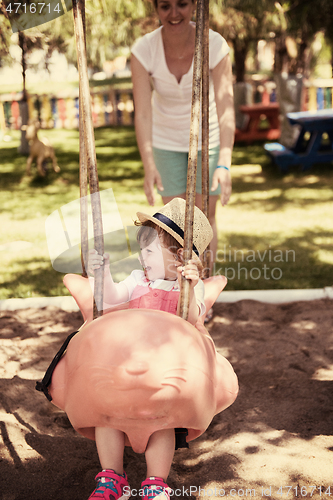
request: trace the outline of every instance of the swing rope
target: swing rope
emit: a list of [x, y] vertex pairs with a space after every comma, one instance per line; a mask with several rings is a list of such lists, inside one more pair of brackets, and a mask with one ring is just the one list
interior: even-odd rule
[[[87, 175], [89, 178], [89, 183], [91, 199], [94, 241], [94, 247], [100, 255], [104, 255], [104, 246], [102, 217], [97, 168], [97, 164], [91, 106], [87, 67], [87, 63], [85, 39], [85, 0], [72, 0], [73, 5], [74, 23], [74, 28], [76, 44], [79, 76], [79, 96], [80, 102], [79, 106], [80, 114], [79, 120], [80, 138], [80, 185], [81, 207], [81, 259], [87, 264], [88, 243], [87, 226], [87, 206], [84, 200], [87, 200]], [[102, 266], [95, 272], [94, 289], [94, 319], [103, 314], [103, 304], [104, 270]], [[82, 272], [86, 274], [85, 265]]]
[[[202, 56], [203, 60], [202, 65], [202, 154], [201, 158], [202, 164], [202, 211], [209, 220], [209, 0], [204, 0], [203, 13], [203, 39]], [[210, 273], [210, 258], [209, 245], [204, 251], [202, 260], [203, 264], [203, 279], [208, 278]]]
[[[208, 80], [209, 76], [209, 72], [206, 66], [203, 66], [203, 59], [209, 62], [209, 56], [207, 56], [209, 39], [208, 24], [209, 0], [198, 0], [196, 10], [196, 26], [192, 94], [190, 136], [188, 166], [186, 196], [186, 206], [184, 240], [184, 265], [192, 258], [194, 213], [196, 189], [197, 162], [199, 129], [201, 92], [203, 93], [202, 114], [205, 113], [203, 121], [202, 130], [203, 137], [202, 152], [203, 187], [202, 196], [204, 212], [208, 219], [209, 176], [208, 175], [208, 119], [209, 107], [208, 109], [207, 92], [208, 82], [203, 84], [204, 80]], [[189, 310], [190, 292], [190, 288], [189, 281], [183, 277], [181, 285], [180, 304], [180, 315], [183, 319], [187, 319]]]
[[[208, 29], [209, 5], [209, 0], [198, 0], [196, 10], [196, 29], [191, 112], [191, 123], [186, 196], [186, 205], [184, 243], [184, 264], [191, 260], [193, 243], [193, 231], [199, 128], [201, 94], [202, 99], [202, 210], [208, 219], [209, 209], [209, 143], [209, 107], [208, 103], [209, 95], [209, 33]], [[73, 4], [74, 24], [79, 76], [79, 103], [80, 115], [79, 119], [80, 141], [80, 173], [81, 227], [81, 256], [83, 276], [87, 276], [86, 269], [88, 250], [87, 178], [89, 177], [93, 224], [94, 240], [94, 247], [101, 256], [104, 252], [103, 227], [97, 168], [97, 164], [91, 108], [87, 64], [85, 34], [85, 0], [72, 0]], [[94, 318], [103, 315], [104, 268], [95, 271], [94, 298]], [[189, 282], [183, 277], [181, 286], [180, 305], [180, 316], [187, 320], [189, 307]], [[204, 254], [204, 266], [205, 278], [209, 270], [208, 250]]]
[[[86, 278], [88, 277], [86, 268], [89, 248], [88, 241], [88, 205], [87, 201], [88, 189], [88, 176], [86, 155], [85, 138], [82, 116], [83, 116], [83, 105], [81, 85], [81, 80], [79, 80], [79, 163], [80, 161], [79, 172], [80, 198], [80, 223], [81, 245], [81, 254], [82, 276]], [[86, 40], [85, 17], [85, 9], [82, 10], [82, 22], [84, 33], [84, 46], [86, 51]]]

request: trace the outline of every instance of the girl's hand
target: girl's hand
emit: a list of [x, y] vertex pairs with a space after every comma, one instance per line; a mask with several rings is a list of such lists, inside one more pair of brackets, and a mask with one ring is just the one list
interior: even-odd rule
[[220, 197], [222, 206], [225, 206], [228, 202], [231, 196], [232, 186], [230, 170], [223, 168], [216, 168], [213, 177], [212, 182], [211, 191], [215, 191], [218, 187], [219, 183], [221, 187], [221, 193]]
[[155, 168], [154, 170], [147, 171], [145, 172], [144, 183], [144, 191], [149, 205], [154, 206], [155, 202], [155, 184], [159, 190], [162, 191], [164, 190], [161, 179], [160, 175], [156, 167]]
[[181, 281], [183, 275], [190, 283], [190, 287], [193, 288], [196, 286], [199, 281], [199, 273], [198, 268], [194, 260], [189, 260], [187, 264], [184, 266], [179, 266], [177, 269], [179, 285], [181, 286]]
[[98, 269], [102, 266], [104, 265], [106, 272], [109, 268], [110, 258], [108, 253], [105, 253], [103, 256], [99, 255], [95, 249], [91, 249], [88, 253], [88, 273], [93, 276], [94, 275], [94, 271]]

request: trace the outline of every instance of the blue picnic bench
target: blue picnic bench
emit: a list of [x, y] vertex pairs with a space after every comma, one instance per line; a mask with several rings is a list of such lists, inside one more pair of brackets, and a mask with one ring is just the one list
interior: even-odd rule
[[287, 172], [290, 166], [296, 165], [300, 165], [303, 171], [309, 169], [313, 164], [333, 161], [333, 109], [326, 109], [313, 112], [297, 112], [286, 114], [291, 125], [299, 126], [300, 130], [299, 135], [293, 147], [289, 149], [278, 143], [268, 143], [264, 145], [264, 149], [274, 162], [280, 169], [281, 172]]

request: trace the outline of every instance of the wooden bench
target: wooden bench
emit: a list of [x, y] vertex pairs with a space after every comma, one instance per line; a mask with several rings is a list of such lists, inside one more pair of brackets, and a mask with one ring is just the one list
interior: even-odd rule
[[[237, 129], [235, 135], [235, 141], [250, 143], [257, 140], [270, 140], [279, 139], [280, 135], [279, 112], [279, 103], [271, 103], [267, 104], [244, 105], [238, 109], [247, 116], [246, 125], [243, 129]], [[266, 119], [267, 122], [266, 126], [262, 127], [263, 123]]]
[[291, 113], [287, 114], [290, 123], [300, 128], [299, 135], [293, 147], [289, 149], [278, 143], [265, 144], [264, 149], [281, 171], [287, 171], [290, 166], [296, 165], [300, 165], [303, 171], [309, 169], [314, 163], [324, 163], [333, 161], [333, 109], [326, 109], [313, 112], [305, 112]]
[[296, 154], [292, 150], [285, 147], [279, 143], [268, 143], [264, 145], [264, 149], [274, 162], [279, 168], [281, 172], [287, 172], [289, 167], [290, 166], [295, 164], [299, 161]]

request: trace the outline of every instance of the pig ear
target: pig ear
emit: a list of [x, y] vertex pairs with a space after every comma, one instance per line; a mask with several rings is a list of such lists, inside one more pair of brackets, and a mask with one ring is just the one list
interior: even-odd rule
[[[205, 289], [205, 295], [204, 302], [205, 300], [206, 313], [209, 311], [217, 299], [219, 295], [225, 287], [227, 283], [227, 278], [221, 275], [219, 276], [213, 276], [203, 281]], [[200, 318], [204, 320], [205, 315]]]
[[64, 277], [63, 281], [65, 285], [75, 300], [82, 314], [83, 318], [85, 322], [91, 322], [93, 319], [93, 295], [89, 281], [89, 279], [75, 274], [68, 274]]

